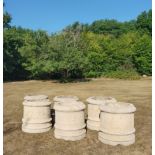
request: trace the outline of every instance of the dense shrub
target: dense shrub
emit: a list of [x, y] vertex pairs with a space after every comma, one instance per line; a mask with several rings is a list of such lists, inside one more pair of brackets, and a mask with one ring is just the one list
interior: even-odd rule
[[91, 72], [87, 72], [83, 75], [85, 75], [85, 77], [89, 78], [93, 78], [100, 77], [102, 74], [102, 72], [97, 72], [89, 71]]
[[140, 75], [135, 71], [129, 70], [116, 70], [118, 71], [114, 71], [106, 73], [103, 75], [104, 77], [113, 78], [124, 79], [135, 80], [140, 79]]

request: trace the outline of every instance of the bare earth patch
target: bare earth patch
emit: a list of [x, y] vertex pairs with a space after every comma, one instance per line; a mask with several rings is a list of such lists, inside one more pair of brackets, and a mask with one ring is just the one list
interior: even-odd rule
[[[152, 95], [151, 91], [152, 85], [152, 78], [145, 78], [138, 80], [131, 81], [129, 80], [124, 80], [108, 79], [100, 78], [91, 81], [61, 84], [54, 81], [32, 81], [14, 82], [4, 83], [4, 149], [4, 154], [7, 155], [150, 155], [152, 150], [152, 143], [151, 145], [152, 137]], [[136, 141], [136, 143], [127, 147], [118, 145], [119, 146], [111, 146], [101, 143], [98, 139], [98, 132], [96, 131], [87, 130], [87, 137], [79, 141], [74, 142], [70, 142], [62, 140], [58, 140], [54, 138], [54, 128], [48, 132], [39, 134], [33, 134], [23, 133], [21, 130], [21, 123], [23, 112], [23, 106], [22, 104], [24, 96], [30, 94], [43, 94], [48, 95], [50, 99], [57, 95], [74, 95], [79, 97], [81, 101], [85, 102], [86, 98], [97, 95], [111, 96], [115, 98], [120, 101], [131, 102], [136, 106], [137, 110], [135, 114]]]

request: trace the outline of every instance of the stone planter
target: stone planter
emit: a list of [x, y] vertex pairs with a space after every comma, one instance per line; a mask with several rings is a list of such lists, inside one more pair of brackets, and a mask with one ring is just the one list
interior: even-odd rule
[[101, 122], [101, 126], [100, 131], [98, 137], [100, 141], [106, 144], [113, 145], [121, 144], [122, 145], [129, 145], [134, 143], [135, 141], [135, 137], [134, 118], [134, 113], [136, 110], [136, 109], [133, 104], [121, 102], [116, 102], [118, 103], [105, 103], [107, 104], [100, 105], [101, 113], [100, 118]]
[[55, 130], [54, 132], [55, 138], [60, 139], [75, 141], [75, 140], [79, 140], [85, 137], [86, 135], [84, 115], [84, 112], [85, 106], [82, 102], [78, 101], [68, 101], [70, 102], [65, 101], [63, 102], [56, 102], [54, 103], [55, 115]]
[[22, 122], [23, 122], [22, 127], [22, 131], [30, 133], [40, 133], [45, 132], [51, 129], [51, 120], [52, 120], [50, 112], [51, 103], [48, 98], [47, 96], [43, 95], [38, 95], [36, 96], [26, 96], [24, 99], [23, 106], [24, 104], [24, 110]]
[[97, 96], [92, 96], [94, 97], [90, 97], [86, 100], [88, 103], [88, 114], [87, 127], [88, 129], [95, 130], [99, 131], [100, 127], [100, 107], [99, 109], [100, 104], [103, 104], [107, 102], [112, 102], [110, 103], [116, 102], [116, 99], [111, 97]]
[[53, 98], [54, 102], [58, 102], [71, 101], [76, 101], [80, 99], [76, 96], [72, 96], [68, 95], [67, 96], [63, 95], [59, 96], [56, 96]]

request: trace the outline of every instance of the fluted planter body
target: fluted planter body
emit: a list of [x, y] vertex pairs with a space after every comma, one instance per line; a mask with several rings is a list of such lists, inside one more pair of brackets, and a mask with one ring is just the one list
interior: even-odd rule
[[69, 101], [67, 102], [55, 102], [54, 106], [55, 112], [55, 129], [54, 134], [56, 138], [61, 139], [75, 141], [75, 140], [79, 140], [85, 137], [86, 133], [85, 127], [84, 116], [84, 112], [85, 106], [82, 102], [76, 101]]
[[51, 103], [48, 99], [48, 97], [43, 95], [38, 95], [36, 96], [27, 96], [23, 99], [25, 99], [23, 103], [24, 107], [23, 119], [22, 120], [23, 124], [22, 125], [22, 129], [24, 132], [33, 133], [38, 133], [45, 132], [51, 129], [51, 120], [52, 120], [50, 111]]
[[120, 144], [125, 145], [129, 145], [134, 143], [135, 141], [135, 137], [134, 118], [134, 113], [136, 110], [136, 109], [133, 105], [129, 103], [117, 102], [118, 103], [110, 104], [111, 103], [103, 105], [100, 106], [101, 112], [100, 121], [101, 119], [101, 126], [100, 131], [98, 136], [100, 141], [107, 144], [114, 145]]
[[99, 131], [100, 127], [100, 107], [99, 109], [100, 104], [103, 104], [107, 102], [116, 102], [116, 99], [111, 97], [97, 96], [92, 96], [94, 97], [90, 97], [86, 100], [88, 103], [88, 114], [87, 127], [88, 129], [95, 130]]

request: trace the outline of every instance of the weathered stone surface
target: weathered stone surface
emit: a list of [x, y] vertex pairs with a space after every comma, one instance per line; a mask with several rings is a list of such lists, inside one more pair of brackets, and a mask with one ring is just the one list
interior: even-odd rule
[[86, 133], [84, 133], [84, 134], [76, 136], [69, 136], [59, 135], [55, 134], [55, 138], [59, 139], [63, 139], [67, 141], [75, 141], [80, 140], [86, 137]]
[[39, 95], [37, 96], [26, 96], [24, 99], [26, 100], [23, 102], [24, 108], [24, 110], [22, 122], [23, 122], [22, 127], [22, 131], [30, 133], [38, 133], [45, 132], [51, 129], [51, 123], [52, 117], [51, 119], [50, 109], [51, 103], [48, 99], [48, 98], [43, 95]]
[[48, 96], [44, 95], [35, 95], [37, 96], [31, 95], [27, 95], [29, 96], [25, 96], [24, 99], [24, 100], [29, 101], [35, 101], [44, 100], [48, 99]]
[[54, 133], [56, 138], [59, 139], [69, 140], [74, 141], [79, 140], [85, 137], [86, 135], [86, 129], [74, 130], [65, 130], [55, 129]]
[[87, 120], [87, 128], [93, 130], [99, 131], [100, 127], [100, 121], [95, 121]]
[[88, 103], [88, 115], [87, 128], [92, 130], [96, 130], [99, 131], [100, 127], [100, 107], [99, 109], [100, 104], [104, 104], [108, 102], [112, 103], [116, 102], [116, 99], [111, 97], [101, 96], [92, 96], [94, 97], [90, 97], [86, 100]]
[[132, 113], [136, 111], [136, 109], [134, 105], [130, 103], [120, 102], [113, 102], [115, 103], [108, 102], [110, 103], [106, 102], [105, 104], [100, 105], [100, 109], [101, 111], [105, 111], [111, 113], [116, 113], [120, 114], [121, 113]]
[[66, 95], [67, 96], [63, 95], [62, 95], [60, 96], [55, 96], [53, 100], [56, 102], [70, 101], [73, 101], [71, 100], [75, 101], [74, 100], [77, 101], [80, 99], [76, 96]]
[[91, 96], [93, 97], [89, 97], [86, 101], [91, 104], [97, 104], [98, 105], [109, 102], [112, 103], [116, 102], [118, 101], [114, 98], [110, 96]]
[[107, 144], [112, 145], [122, 144], [123, 145], [129, 145], [134, 143], [135, 142], [135, 138], [134, 117], [134, 113], [136, 110], [136, 109], [133, 104], [121, 102], [117, 102], [113, 103], [107, 103], [100, 105], [101, 112], [100, 117], [101, 122], [100, 127], [100, 131], [98, 136], [100, 141]]
[[86, 130], [84, 129], [86, 125], [84, 121], [84, 112], [85, 106], [82, 102], [73, 100], [69, 100], [71, 101], [56, 102], [54, 103], [55, 115], [55, 130], [54, 132], [55, 138], [74, 141], [77, 140], [79, 140], [85, 137], [86, 133]]
[[[38, 126], [35, 124], [35, 127], [34, 128], [31, 128], [29, 126], [26, 126], [25, 124], [22, 125], [22, 130], [23, 132], [27, 132], [27, 133], [43, 133], [43, 132], [46, 132], [49, 131], [51, 129], [51, 123], [49, 123], [49, 127], [45, 127], [45, 125], [43, 123], [41, 128], [38, 128]], [[33, 125], [34, 126], [34, 124]], [[35, 128], [35, 129], [34, 129]]]
[[82, 111], [72, 111], [74, 112], [66, 111], [59, 111], [55, 110], [55, 128], [61, 129], [64, 130], [78, 130], [84, 128], [86, 126], [84, 120], [84, 111], [80, 110]]
[[114, 146], [118, 145], [118, 144], [126, 146], [130, 145], [134, 143], [135, 143], [135, 134], [132, 134], [127, 137], [129, 139], [125, 141], [124, 139], [126, 138], [121, 138], [126, 136], [124, 135], [125, 136], [120, 137], [122, 136], [116, 137], [117, 140], [114, 140], [114, 135], [108, 136], [108, 134], [102, 135], [102, 132], [99, 132], [98, 138], [102, 143]]
[[54, 105], [54, 109], [58, 111], [70, 111], [71, 112], [84, 110], [86, 106], [81, 102], [79, 101], [70, 100], [70, 101], [59, 102], [55, 102]]
[[99, 117], [100, 113], [99, 105], [93, 104], [88, 104], [88, 120], [100, 122], [100, 121]]

